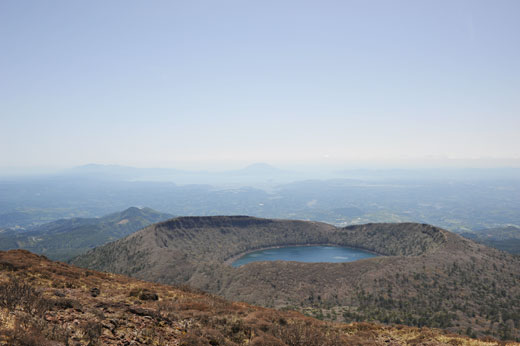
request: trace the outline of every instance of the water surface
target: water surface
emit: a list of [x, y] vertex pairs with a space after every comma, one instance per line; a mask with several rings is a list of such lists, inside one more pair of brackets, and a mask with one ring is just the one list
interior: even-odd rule
[[330, 246], [295, 246], [291, 247], [284, 247], [261, 250], [249, 253], [239, 258], [231, 264], [234, 268], [248, 263], [260, 261], [274, 261], [279, 260], [286, 261], [309, 262], [313, 263], [322, 262], [329, 262], [333, 263], [344, 262], [350, 262], [358, 260], [378, 256], [372, 253], [354, 248]]

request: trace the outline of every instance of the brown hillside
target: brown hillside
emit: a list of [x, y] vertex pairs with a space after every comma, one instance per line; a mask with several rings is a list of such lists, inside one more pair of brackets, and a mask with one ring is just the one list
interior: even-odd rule
[[284, 312], [252, 306], [244, 303], [232, 303], [205, 293], [194, 292], [188, 289], [144, 282], [119, 275], [102, 273], [51, 261], [23, 250], [13, 250], [0, 253], [0, 345], [11, 345], [169, 345], [475, 345], [498, 345], [498, 342], [469, 339], [461, 336], [447, 335], [437, 330], [399, 326], [392, 327], [367, 323], [335, 324], [319, 321], [294, 312]]
[[[322, 223], [285, 220], [271, 220], [237, 216], [233, 217], [192, 217], [175, 219], [148, 227], [126, 238], [96, 249], [72, 262], [81, 266], [123, 274], [157, 282], [189, 285], [231, 299], [270, 307], [296, 309], [315, 317], [340, 321], [374, 321], [443, 328], [453, 332], [475, 335], [491, 335], [504, 339], [520, 338], [520, 258], [481, 245], [430, 225], [410, 223], [398, 224], [371, 224], [338, 228]], [[226, 260], [249, 250], [274, 246], [328, 244], [357, 247], [376, 252], [384, 256], [348, 263], [256, 262], [235, 269], [226, 264]]]

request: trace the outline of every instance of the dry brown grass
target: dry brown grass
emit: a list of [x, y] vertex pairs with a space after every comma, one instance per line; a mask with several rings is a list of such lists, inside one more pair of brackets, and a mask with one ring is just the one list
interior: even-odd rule
[[[122, 276], [91, 271], [49, 261], [45, 258], [25, 251], [0, 252], [0, 345], [7, 345], [180, 345], [341, 345], [466, 345], [471, 346], [498, 345], [497, 341], [488, 343], [459, 336], [448, 336], [437, 330], [412, 328], [401, 326], [392, 327], [368, 323], [335, 324], [319, 321], [291, 311], [279, 311], [238, 303], [229, 302], [209, 294], [193, 291], [186, 287], [180, 288], [141, 281]], [[142, 293], [157, 295], [157, 300], [142, 299]], [[92, 288], [97, 288], [100, 294], [93, 296]]]

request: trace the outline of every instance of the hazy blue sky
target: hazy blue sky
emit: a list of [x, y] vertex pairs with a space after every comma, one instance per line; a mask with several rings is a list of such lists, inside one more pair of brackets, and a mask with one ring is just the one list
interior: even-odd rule
[[230, 165], [262, 161], [276, 164], [286, 162], [333, 163], [438, 157], [443, 158], [520, 158], [520, 0], [376, 1], [265, 1], [111, 1], [41, 1], [1, 0], [0, 9], [0, 167], [33, 166], [72, 166], [91, 162], [146, 166], [193, 166]]

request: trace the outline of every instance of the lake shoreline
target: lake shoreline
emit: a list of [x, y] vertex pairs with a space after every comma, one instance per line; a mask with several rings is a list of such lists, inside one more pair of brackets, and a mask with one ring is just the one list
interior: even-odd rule
[[[304, 247], [321, 246], [338, 247], [364, 251], [378, 256], [385, 256], [385, 255], [369, 250], [362, 248], [355, 247], [335, 244], [329, 243], [308, 243], [304, 244], [300, 244], [282, 245], [271, 246], [258, 248], [245, 251], [231, 257], [225, 260], [224, 264], [232, 267], [237, 269], [231, 264], [242, 257], [254, 252], [267, 250], [272, 249], [276, 249], [288, 247]], [[342, 263], [341, 261], [336, 263]], [[330, 263], [335, 263], [334, 261]]]

